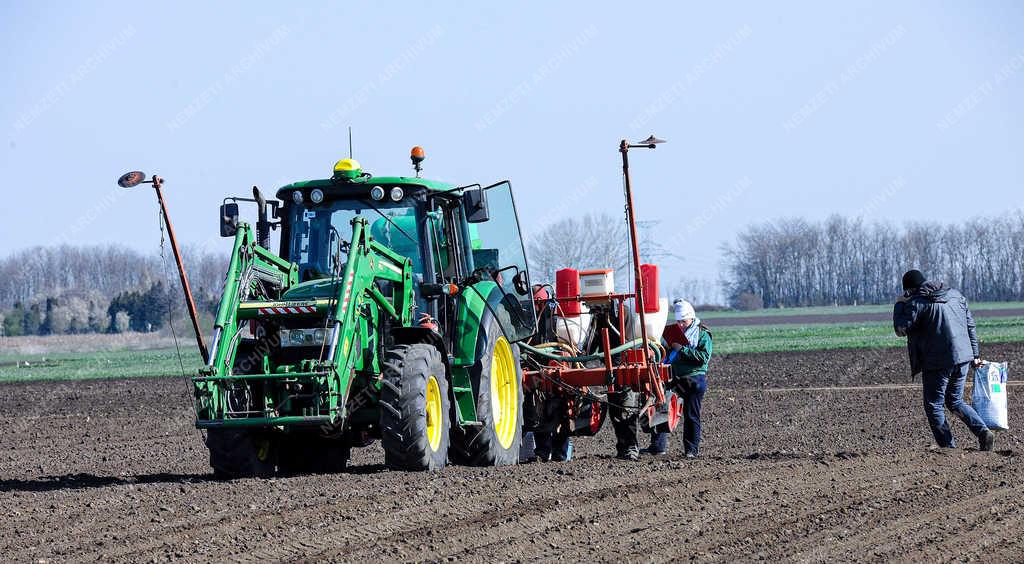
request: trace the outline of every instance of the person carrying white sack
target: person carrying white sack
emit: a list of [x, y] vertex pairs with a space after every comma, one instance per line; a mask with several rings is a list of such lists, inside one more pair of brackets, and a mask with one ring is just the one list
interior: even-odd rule
[[894, 306], [893, 319], [895, 334], [908, 338], [908, 351], [912, 375], [922, 374], [924, 410], [937, 445], [942, 448], [955, 448], [956, 444], [945, 414], [946, 407], [958, 416], [978, 439], [980, 451], [992, 451], [995, 436], [978, 414], [963, 398], [965, 383], [970, 367], [982, 366], [975, 324], [965, 297], [958, 291], [938, 282], [929, 282], [919, 270], [910, 270], [903, 275], [902, 284], [904, 291]]
[[[699, 453], [699, 444], [701, 440], [701, 413], [702, 403], [707, 387], [706, 376], [712, 353], [712, 334], [696, 315], [693, 306], [685, 300], [677, 299], [673, 305], [675, 323], [667, 325], [662, 339], [669, 350], [664, 363], [672, 365], [672, 386], [683, 401], [683, 420], [681, 424], [683, 435], [683, 450], [687, 458], [696, 458]], [[650, 446], [641, 452], [658, 456], [667, 453], [669, 436], [668, 429], [661, 425], [652, 433]]]

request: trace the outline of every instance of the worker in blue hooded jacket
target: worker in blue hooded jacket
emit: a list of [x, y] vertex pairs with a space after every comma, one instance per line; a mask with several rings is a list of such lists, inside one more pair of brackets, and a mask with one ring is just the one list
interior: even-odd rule
[[919, 270], [909, 270], [902, 278], [903, 293], [894, 306], [893, 319], [895, 334], [908, 338], [908, 351], [912, 375], [922, 374], [924, 409], [936, 442], [941, 448], [955, 448], [955, 442], [945, 415], [946, 407], [961, 419], [978, 439], [980, 450], [992, 450], [995, 436], [971, 406], [963, 398], [965, 383], [970, 367], [982, 365], [975, 325], [966, 299], [960, 292], [941, 283], [928, 281]]

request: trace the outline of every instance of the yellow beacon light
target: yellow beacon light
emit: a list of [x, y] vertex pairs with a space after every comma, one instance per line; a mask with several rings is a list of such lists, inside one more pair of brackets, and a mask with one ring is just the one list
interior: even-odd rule
[[350, 179], [359, 177], [361, 173], [361, 168], [359, 163], [354, 159], [349, 158], [337, 161], [334, 167], [334, 172], [333, 176], [336, 178], [346, 178]]

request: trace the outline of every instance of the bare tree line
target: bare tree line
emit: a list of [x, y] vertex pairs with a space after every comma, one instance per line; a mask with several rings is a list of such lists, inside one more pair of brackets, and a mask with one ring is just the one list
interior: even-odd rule
[[579, 270], [603, 268], [615, 269], [616, 286], [621, 289], [629, 285], [630, 267], [629, 239], [624, 219], [606, 214], [586, 214], [579, 218], [571, 217], [551, 223], [536, 233], [524, 234], [527, 238], [526, 250], [530, 267], [532, 280], [537, 283], [554, 283], [556, 270], [566, 268], [573, 268]]
[[[547, 226], [528, 238], [527, 253], [533, 281], [553, 283], [555, 271], [567, 267], [582, 270], [596, 268], [614, 268], [617, 291], [624, 291], [632, 286], [633, 277], [628, 230], [624, 217], [601, 214], [564, 219]], [[721, 282], [693, 277], [681, 277], [673, 283], [666, 279], [662, 269], [661, 295], [671, 298], [684, 298], [703, 308], [722, 306]], [[671, 262], [685, 259], [659, 243], [655, 231], [659, 221], [638, 221], [640, 255], [643, 261], [665, 266]]]
[[[176, 318], [185, 316], [184, 300], [180, 291], [176, 267], [169, 252], [163, 259], [157, 254], [145, 254], [120, 246], [65, 246], [37, 247], [18, 252], [0, 260], [0, 334], [10, 336], [159, 330], [167, 323], [169, 314]], [[182, 252], [192, 287], [203, 320], [211, 315], [219, 299], [227, 257], [196, 246], [185, 246]]]
[[662, 295], [669, 298], [683, 298], [700, 309], [725, 308], [722, 293], [722, 287], [721, 282], [705, 278], [683, 276], [678, 279], [675, 284], [667, 287], [668, 292], [662, 291]]
[[[900, 275], [909, 268], [919, 268], [932, 278], [962, 289], [972, 300], [1024, 300], [1024, 213], [995, 217], [981, 217], [950, 225], [915, 222], [900, 226], [886, 222], [872, 222], [836, 216], [817, 222], [790, 218], [748, 226], [738, 235], [734, 243], [723, 248], [726, 266], [723, 289], [734, 305], [756, 302], [767, 307], [872, 303], [888, 303], [900, 290]], [[117, 246], [62, 246], [28, 248], [0, 260], [0, 312], [20, 303], [27, 310], [33, 304], [47, 305], [48, 299], [55, 300], [66, 319], [58, 322], [71, 328], [102, 326], [101, 318], [114, 298], [127, 292], [143, 292], [162, 280], [169, 288], [177, 288], [177, 274], [169, 253], [162, 265], [160, 257]], [[623, 219], [603, 214], [562, 219], [528, 235], [527, 251], [534, 281], [553, 282], [556, 269], [615, 268], [620, 290], [630, 285], [629, 238]], [[215, 306], [221, 290], [227, 255], [187, 245], [182, 252], [198, 302], [207, 309]], [[687, 297], [696, 303], [715, 303], [718, 294], [709, 281], [681, 280], [675, 285], [663, 283], [674, 295]], [[174, 290], [171, 298], [180, 301], [180, 292]], [[180, 302], [171, 307], [180, 312]]]
[[740, 233], [734, 243], [723, 248], [726, 261], [726, 291], [735, 304], [742, 297], [758, 297], [766, 307], [874, 303], [888, 303], [901, 291], [900, 280], [902, 273], [911, 268], [919, 268], [932, 280], [942, 281], [959, 288], [972, 300], [1003, 301], [1024, 299], [1024, 213], [1015, 215], [973, 218], [962, 223], [945, 225], [934, 222], [911, 222], [901, 226], [886, 222], [867, 222], [835, 215], [819, 223], [796, 218], [751, 225]]
[[[57, 247], [35, 247], [16, 252], [0, 260], [0, 307], [7, 308], [19, 302], [26, 304], [50, 297], [85, 294], [106, 296], [108, 300], [121, 292], [148, 288], [158, 281], [177, 285], [176, 267], [168, 250], [165, 266], [158, 254], [144, 254], [122, 246], [76, 246], [64, 245]], [[185, 245], [182, 252], [193, 289], [200, 293], [219, 293], [227, 263], [227, 255], [206, 251], [199, 247]]]

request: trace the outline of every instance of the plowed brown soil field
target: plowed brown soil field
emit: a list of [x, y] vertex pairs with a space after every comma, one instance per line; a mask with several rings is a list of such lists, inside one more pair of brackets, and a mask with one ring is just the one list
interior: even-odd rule
[[[983, 454], [960, 421], [952, 422], [959, 449], [934, 450], [921, 407], [919, 382], [910, 383], [903, 349], [876, 351], [834, 351], [737, 355], [714, 359], [705, 406], [705, 439], [702, 458], [690, 461], [675, 455], [631, 463], [614, 460], [610, 428], [593, 439], [578, 439], [576, 461], [497, 468], [450, 467], [434, 475], [386, 472], [377, 445], [355, 452], [350, 473], [260, 480], [214, 481], [208, 471], [205, 449], [194, 427], [186, 386], [180, 378], [0, 385], [0, 553], [9, 561], [417, 560], [513, 561], [548, 560], [811, 560], [961, 560], [1018, 561], [1024, 558], [1024, 466], [1021, 461], [1024, 415], [1024, 387], [1010, 387], [1011, 431], [1000, 434], [994, 452]], [[984, 347], [987, 358], [1024, 361], [1024, 344]]]

